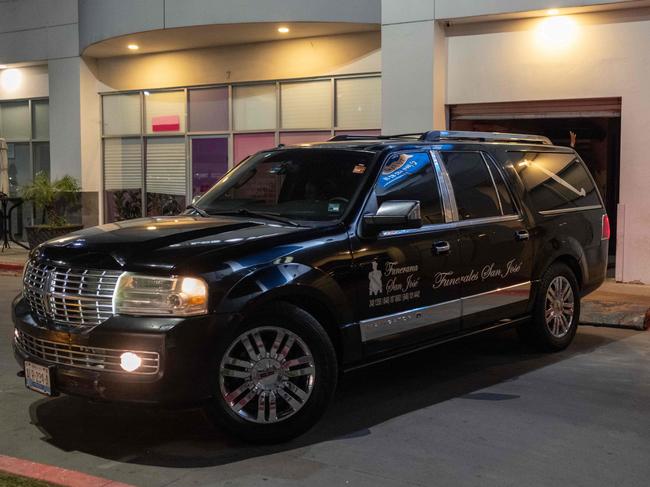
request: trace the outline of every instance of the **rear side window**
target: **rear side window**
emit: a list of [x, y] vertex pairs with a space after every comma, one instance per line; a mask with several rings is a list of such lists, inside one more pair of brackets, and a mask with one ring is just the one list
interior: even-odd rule
[[424, 223], [432, 224], [444, 222], [439, 191], [435, 177], [432, 163], [428, 153], [396, 153], [389, 156], [382, 170], [375, 188], [375, 194], [378, 206], [385, 201], [394, 200], [420, 200], [422, 219]]
[[601, 202], [596, 189], [585, 167], [575, 154], [551, 153], [540, 153], [526, 152], [513, 164], [530, 196], [533, 204], [538, 211], [559, 210], [585, 206], [600, 206]]
[[453, 188], [460, 219], [464, 220], [502, 216], [499, 199], [489, 169], [480, 153], [469, 152], [465, 153], [441, 152], [441, 156], [445, 165]]

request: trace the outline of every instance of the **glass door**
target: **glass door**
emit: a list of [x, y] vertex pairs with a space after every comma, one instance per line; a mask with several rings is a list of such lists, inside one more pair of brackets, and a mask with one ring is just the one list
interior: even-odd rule
[[191, 138], [191, 148], [192, 198], [202, 195], [218, 180], [228, 171], [228, 136], [196, 136]]

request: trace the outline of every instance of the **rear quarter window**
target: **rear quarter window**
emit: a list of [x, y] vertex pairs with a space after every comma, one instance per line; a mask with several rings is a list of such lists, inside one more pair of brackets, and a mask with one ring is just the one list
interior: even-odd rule
[[530, 196], [533, 205], [537, 211], [545, 211], [560, 210], [592, 206], [601, 206], [601, 202], [596, 188], [586, 168], [574, 153], [538, 153], [528, 152], [521, 155], [513, 164]]

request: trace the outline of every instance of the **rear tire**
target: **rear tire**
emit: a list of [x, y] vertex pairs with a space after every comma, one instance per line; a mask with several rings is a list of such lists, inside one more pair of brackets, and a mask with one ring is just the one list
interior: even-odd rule
[[238, 438], [255, 443], [275, 443], [289, 440], [305, 432], [315, 424], [325, 411], [335, 391], [338, 374], [335, 350], [327, 333], [314, 317], [302, 309], [287, 303], [275, 303], [261, 309], [232, 331], [219, 345], [215, 360], [216, 364], [213, 383], [214, 398], [206, 407], [207, 414], [217, 424]]
[[535, 301], [531, 320], [517, 328], [519, 336], [524, 342], [542, 351], [549, 352], [556, 352], [566, 349], [571, 343], [576, 333], [580, 314], [580, 299], [578, 283], [574, 273], [568, 266], [557, 261], [549, 267], [542, 277]]

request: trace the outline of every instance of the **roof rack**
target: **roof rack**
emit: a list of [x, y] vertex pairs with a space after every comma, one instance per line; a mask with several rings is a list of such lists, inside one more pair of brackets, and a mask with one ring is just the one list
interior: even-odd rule
[[429, 131], [421, 135], [420, 141], [435, 142], [447, 140], [465, 140], [487, 142], [500, 142], [523, 143], [535, 144], [552, 145], [551, 140], [545, 136], [521, 134], [490, 132], [456, 131]]
[[429, 131], [422, 133], [407, 133], [403, 134], [374, 136], [368, 135], [337, 135], [329, 139], [329, 141], [382, 140], [386, 140], [406, 138], [413, 138], [419, 141], [428, 142], [436, 142], [454, 140], [479, 141], [482, 142], [501, 142], [552, 145], [551, 140], [546, 137], [537, 135], [488, 132], [458, 131]]
[[332, 142], [336, 141], [375, 140], [386, 140], [404, 138], [413, 138], [414, 140], [418, 140], [424, 135], [420, 132], [416, 133], [409, 133], [390, 135], [356, 135], [352, 134], [348, 135], [342, 134], [331, 137], [328, 141]]

